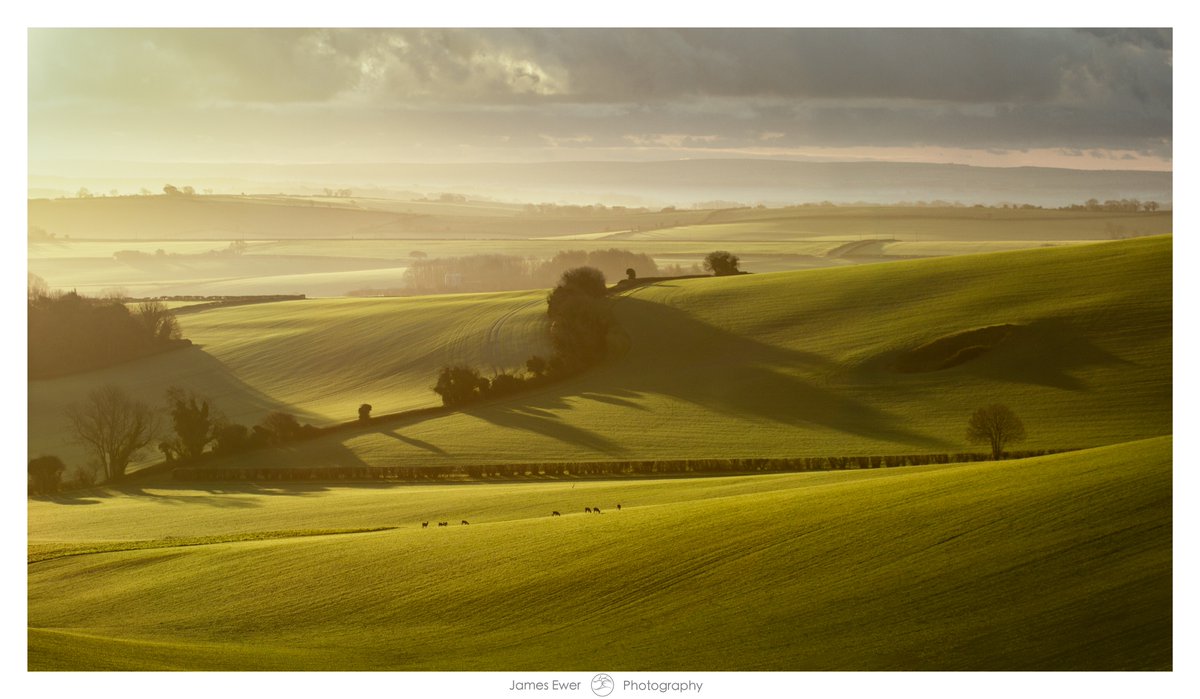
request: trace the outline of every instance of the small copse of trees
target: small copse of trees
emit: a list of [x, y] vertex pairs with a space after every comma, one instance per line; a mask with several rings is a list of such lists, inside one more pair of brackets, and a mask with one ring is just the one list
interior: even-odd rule
[[584, 266], [566, 270], [547, 297], [550, 342], [555, 354], [549, 359], [534, 354], [526, 362], [527, 374], [500, 372], [489, 379], [472, 367], [462, 365], [442, 367], [432, 390], [440, 395], [444, 406], [460, 406], [487, 397], [513, 394], [530, 385], [577, 372], [602, 360], [607, 353], [607, 337], [613, 322], [607, 299], [608, 291], [604, 274], [596, 268]]
[[578, 370], [599, 362], [607, 353], [607, 336], [612, 323], [612, 317], [606, 297], [607, 289], [603, 273], [593, 267], [582, 267], [564, 271], [559, 282], [547, 297], [550, 338], [557, 359], [569, 370]]
[[725, 276], [738, 274], [740, 259], [735, 255], [727, 251], [718, 250], [710, 253], [705, 257], [703, 266], [706, 271], [710, 272], [715, 276]]
[[486, 393], [489, 382], [476, 369], [462, 365], [449, 367], [443, 367], [438, 376], [437, 382], [433, 388], [434, 392], [441, 396], [444, 406], [457, 406], [472, 402], [482, 397]]
[[65, 465], [57, 456], [40, 456], [30, 460], [28, 465], [29, 489], [30, 494], [50, 494], [58, 491], [61, 484], [62, 475], [65, 470]]
[[84, 297], [74, 292], [51, 294], [31, 279], [28, 306], [28, 350], [30, 378], [45, 378], [99, 368], [173, 348], [190, 345], [189, 341], [181, 339], [178, 325], [173, 312], [160, 302], [142, 303], [132, 310], [116, 299], [101, 299]]

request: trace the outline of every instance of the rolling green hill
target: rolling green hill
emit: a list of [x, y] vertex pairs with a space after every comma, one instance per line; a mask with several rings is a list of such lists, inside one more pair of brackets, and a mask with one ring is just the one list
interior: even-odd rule
[[441, 404], [431, 389], [440, 365], [465, 362], [491, 371], [521, 368], [530, 354], [545, 353], [544, 291], [494, 294], [382, 299], [338, 299], [282, 302], [207, 310], [179, 317], [183, 332], [196, 346], [88, 373], [30, 382], [29, 453], [55, 453], [72, 465], [85, 457], [65, 436], [65, 405], [81, 399], [94, 387], [111, 382], [152, 405], [165, 404], [165, 390], [173, 384], [209, 396], [229, 420], [252, 424], [274, 409], [293, 412], [303, 421], [324, 424], [354, 419], [360, 404], [370, 402], [376, 414]]
[[[626, 334], [618, 357], [580, 377], [506, 400], [474, 406], [456, 414], [347, 432], [287, 449], [253, 453], [241, 462], [256, 465], [404, 465], [438, 463], [873, 454], [961, 451], [968, 448], [963, 437], [967, 418], [976, 407], [997, 401], [1010, 405], [1027, 424], [1028, 448], [1088, 447], [1171, 433], [1171, 318], [1170, 237], [804, 272], [673, 281], [640, 288], [614, 300], [613, 308]], [[1004, 340], [958, 365], [939, 370], [905, 371], [905, 358], [925, 345], [957, 347], [955, 337], [989, 326], [1011, 326]]]
[[[871, 454], [961, 451], [966, 418], [978, 405], [1008, 403], [1027, 423], [1030, 448], [1086, 447], [1168, 434], [1171, 429], [1171, 238], [1156, 238], [800, 272], [672, 281], [643, 287], [615, 299], [612, 306], [625, 333], [612, 360], [577, 378], [505, 400], [422, 421], [386, 423], [244, 458], [255, 465], [381, 465], [568, 460]], [[109, 370], [31, 385], [31, 449], [59, 453], [61, 406], [105, 380], [126, 385], [157, 401], [169, 383], [185, 383], [209, 395], [233, 419], [253, 421], [270, 409], [288, 409], [315, 423], [352, 419], [361, 401], [384, 411], [437, 403], [429, 388], [438, 366], [449, 361], [471, 362], [484, 369], [517, 367], [530, 354], [544, 351], [540, 292], [378, 300], [318, 300], [211, 310], [184, 317], [184, 330], [200, 347]], [[1013, 326], [1003, 342], [950, 369], [903, 372], [904, 358], [922, 346], [989, 326]]]
[[[64, 556], [29, 563], [29, 669], [162, 669], [651, 670], [1066, 670], [1171, 669], [1171, 439], [1167, 437], [1068, 454], [998, 463], [726, 478], [456, 486], [179, 489], [164, 487], [76, 494], [76, 508], [52, 501], [30, 501], [31, 555], [89, 541], [108, 552]], [[398, 527], [383, 531], [318, 535], [325, 529]], [[150, 540], [161, 548], [122, 551], [122, 542]], [[449, 528], [419, 528], [426, 521], [450, 520]], [[582, 506], [602, 506], [604, 515], [582, 514]], [[208, 543], [165, 537], [210, 537]]]

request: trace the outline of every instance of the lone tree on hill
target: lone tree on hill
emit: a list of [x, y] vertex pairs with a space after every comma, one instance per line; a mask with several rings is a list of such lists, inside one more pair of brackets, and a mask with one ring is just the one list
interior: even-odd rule
[[703, 266], [706, 271], [712, 272], [714, 276], [724, 276], [738, 274], [739, 272], [738, 266], [740, 261], [738, 257], [729, 252], [719, 250], [710, 253], [705, 257]]
[[158, 426], [155, 412], [146, 404], [131, 398], [119, 387], [109, 384], [91, 391], [82, 403], [74, 403], [67, 407], [67, 418], [75, 440], [83, 446], [103, 469], [108, 480], [119, 480], [124, 477], [127, 466], [137, 453], [155, 438]]
[[967, 435], [968, 442], [974, 444], [988, 444], [991, 448], [994, 460], [999, 460], [1006, 445], [1024, 440], [1026, 436], [1024, 425], [1012, 410], [1003, 404], [993, 404], [980, 408], [973, 413], [968, 422]]

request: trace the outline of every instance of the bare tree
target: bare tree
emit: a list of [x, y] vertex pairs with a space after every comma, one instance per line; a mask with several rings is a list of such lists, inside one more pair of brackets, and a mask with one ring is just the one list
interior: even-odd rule
[[999, 460], [1006, 445], [1024, 440], [1026, 436], [1024, 425], [1012, 410], [1003, 404], [993, 404], [977, 409], [968, 420], [967, 441], [973, 444], [988, 444], [991, 448], [994, 460]]
[[50, 291], [48, 283], [41, 277], [31, 272], [28, 275], [28, 299], [33, 300], [40, 299], [49, 296]]
[[134, 316], [153, 339], [160, 341], [179, 339], [181, 334], [175, 314], [160, 301], [146, 301], [139, 304], [134, 311]]
[[103, 468], [108, 480], [113, 481], [123, 478], [127, 466], [140, 450], [153, 441], [157, 433], [157, 415], [148, 405], [130, 398], [120, 387], [108, 384], [91, 391], [82, 403], [74, 403], [67, 407], [67, 416], [74, 439], [87, 450]]

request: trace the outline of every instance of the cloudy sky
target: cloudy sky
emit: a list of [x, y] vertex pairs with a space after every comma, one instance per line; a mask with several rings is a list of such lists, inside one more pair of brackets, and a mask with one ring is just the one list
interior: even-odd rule
[[602, 160], [651, 160], [716, 157], [894, 160], [1105, 169], [1172, 169], [1172, 36], [1170, 30], [956, 29], [548, 29], [436, 30], [30, 29], [29, 37], [29, 170], [48, 175], [68, 161], [210, 162], [442, 162]]

